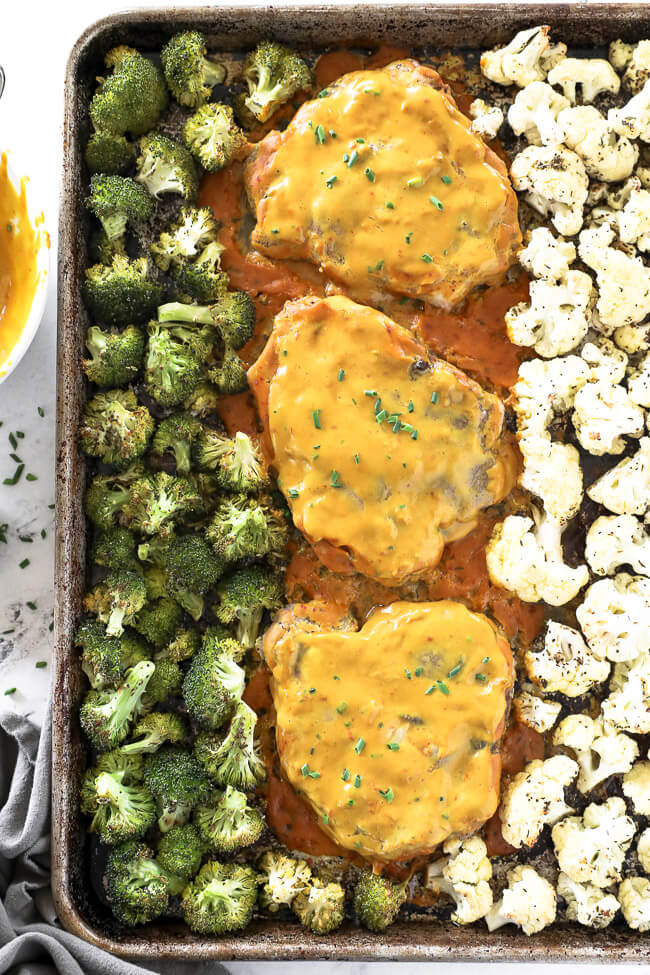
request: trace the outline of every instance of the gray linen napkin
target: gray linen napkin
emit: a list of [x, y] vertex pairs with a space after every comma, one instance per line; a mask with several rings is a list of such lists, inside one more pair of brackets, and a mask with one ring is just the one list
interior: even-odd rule
[[47, 709], [42, 731], [30, 719], [0, 707], [0, 975], [127, 975], [142, 975], [146, 972], [157, 972], [166, 975], [189, 975], [208, 972], [212, 975], [226, 975], [226, 968], [214, 963], [151, 962], [144, 968], [120, 959], [63, 930], [57, 919], [50, 888], [51, 708]]

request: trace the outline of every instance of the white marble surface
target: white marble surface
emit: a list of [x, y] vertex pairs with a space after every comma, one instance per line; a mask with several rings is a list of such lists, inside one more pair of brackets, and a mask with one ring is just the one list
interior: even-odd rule
[[[15, 685], [16, 693], [3, 700], [24, 713], [42, 714], [49, 681], [51, 650], [50, 624], [53, 610], [53, 512], [48, 507], [54, 500], [54, 430], [56, 313], [55, 280], [63, 82], [66, 59], [74, 40], [90, 22], [125, 7], [119, 0], [22, 0], [0, 0], [0, 61], [7, 73], [6, 91], [0, 103], [0, 152], [6, 145], [17, 151], [46, 205], [46, 217], [52, 241], [52, 274], [46, 314], [36, 339], [14, 374], [0, 387], [0, 524], [9, 523], [8, 545], [0, 545], [0, 631], [13, 630], [0, 635], [0, 693]], [[237, 975], [306, 975], [387, 975], [396, 971], [405, 975], [434, 967], [411, 964], [279, 963], [232, 963], [226, 967]], [[38, 479], [9, 488], [1, 483], [16, 467], [10, 457], [9, 432], [23, 431], [17, 453]], [[508, 966], [508, 973], [514, 975], [533, 966]], [[159, 6], [157, 0], [140, 0], [139, 7]], [[437, 975], [444, 975], [451, 965], [436, 965]], [[469, 975], [478, 965], [463, 965], [463, 972]], [[48, 661], [48, 668], [36, 668], [36, 661]], [[18, 566], [25, 557], [31, 562], [24, 570]], [[19, 541], [19, 536], [31, 538], [32, 542]], [[569, 966], [553, 965], [558, 972]], [[256, 5], [238, 0], [240, 6]], [[175, 7], [194, 5], [176, 2]]]

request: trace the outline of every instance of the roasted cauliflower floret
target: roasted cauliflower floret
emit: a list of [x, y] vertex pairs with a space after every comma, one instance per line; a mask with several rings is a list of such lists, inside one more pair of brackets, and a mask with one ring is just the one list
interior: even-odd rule
[[566, 873], [559, 873], [557, 885], [557, 892], [565, 901], [567, 918], [588, 927], [603, 929], [611, 923], [619, 909], [620, 905], [616, 897], [591, 884], [581, 884], [574, 882]]
[[627, 445], [624, 436], [639, 437], [644, 428], [644, 417], [643, 410], [633, 403], [624, 387], [603, 381], [596, 381], [586, 385], [576, 394], [572, 419], [578, 440], [582, 447], [590, 453], [597, 456], [622, 453]]
[[604, 116], [593, 106], [586, 105], [578, 107], [567, 108], [560, 112], [557, 122], [563, 133], [565, 144], [577, 153], [583, 161], [588, 175], [602, 181], [611, 182], [619, 181], [629, 176], [638, 160], [638, 148], [626, 138], [618, 135]]
[[472, 120], [471, 128], [474, 133], [480, 136], [486, 141], [491, 141], [495, 139], [504, 119], [503, 111], [498, 106], [490, 105], [481, 99], [476, 99], [470, 104], [469, 113]]
[[427, 869], [427, 885], [453, 899], [456, 906], [450, 918], [458, 924], [469, 924], [485, 916], [492, 906], [493, 899], [489, 881], [492, 876], [492, 867], [487, 855], [485, 842], [476, 835], [463, 840], [447, 840], [443, 846], [443, 851], [447, 856], [430, 863]]
[[592, 102], [599, 94], [606, 92], [617, 94], [620, 88], [620, 79], [610, 63], [604, 59], [566, 58], [549, 71], [547, 78], [549, 84], [561, 87], [565, 97], [573, 104], [577, 103], [577, 90], [579, 85], [583, 103]]
[[574, 753], [580, 769], [576, 787], [586, 795], [611, 775], [622, 774], [630, 770], [639, 753], [638, 745], [633, 739], [604, 725], [601, 718], [593, 719], [586, 715], [570, 715], [561, 721], [554, 733], [553, 743], [571, 749]]
[[570, 519], [578, 510], [583, 496], [583, 484], [579, 453], [573, 445], [556, 442], [552, 442], [549, 437], [528, 437], [520, 440], [520, 448], [524, 462], [520, 483], [523, 488], [537, 496], [550, 516], [564, 523]]
[[624, 71], [631, 59], [634, 49], [634, 45], [624, 42], [620, 38], [610, 43], [608, 51], [608, 60], [616, 71], [620, 74]]
[[526, 438], [532, 435], [548, 435], [547, 427], [556, 414], [564, 414], [572, 408], [577, 392], [590, 379], [590, 369], [579, 356], [570, 356], [551, 360], [547, 362], [537, 359], [524, 362], [520, 365], [518, 379], [513, 389], [518, 431], [520, 438]]
[[509, 86], [514, 83], [523, 88], [533, 82], [544, 80], [549, 70], [566, 56], [566, 44], [551, 44], [549, 38], [550, 30], [549, 26], [539, 26], [518, 32], [507, 46], [484, 52], [480, 58], [481, 71], [488, 79], [502, 86]]
[[549, 730], [555, 723], [561, 711], [561, 704], [541, 698], [527, 691], [520, 691], [518, 695], [514, 698], [513, 705], [514, 712], [519, 722], [541, 734]]
[[607, 887], [620, 880], [622, 867], [626, 852], [631, 844], [635, 831], [634, 823], [626, 814], [625, 801], [619, 797], [612, 797], [602, 804], [592, 803], [585, 808], [582, 816], [570, 816], [552, 827], [552, 840], [560, 868], [573, 882], [588, 883], [600, 888]]
[[[650, 817], [650, 761], [638, 761], [624, 774], [622, 789], [623, 793], [632, 803], [635, 814]], [[650, 833], [648, 838], [650, 842]]]
[[650, 407], [650, 351], [643, 358], [636, 366], [632, 367], [628, 370], [628, 379], [627, 384], [629, 397], [632, 402], [638, 405], [646, 408]]
[[632, 139], [640, 139], [645, 142], [650, 141], [650, 84], [646, 83], [623, 107], [610, 109], [608, 113], [608, 120], [616, 132], [622, 136]]
[[[638, 93], [650, 78], [650, 40], [641, 40], [635, 45], [626, 45], [619, 41], [610, 45], [610, 60], [616, 70], [625, 70], [622, 80], [624, 87], [634, 93]], [[612, 51], [616, 44], [621, 46]], [[618, 65], [623, 62], [623, 67], [619, 69]], [[613, 52], [615, 60], [611, 60]]]
[[620, 514], [643, 515], [650, 507], [650, 437], [642, 437], [639, 442], [639, 448], [634, 455], [623, 460], [600, 477], [586, 490], [590, 498], [615, 513]]
[[[610, 695], [602, 703], [603, 719], [618, 729], [636, 734], [650, 734], [650, 651], [646, 650], [633, 660], [622, 660], [615, 665], [610, 684]], [[649, 623], [647, 611], [643, 624], [647, 636]]]
[[503, 838], [512, 846], [518, 849], [524, 846], [530, 847], [534, 845], [546, 825], [553, 825], [574, 810], [565, 803], [564, 791], [577, 777], [580, 768], [575, 761], [565, 755], [557, 755], [545, 760], [535, 760], [527, 764], [524, 770], [516, 775], [505, 788], [499, 813], [501, 820]]
[[650, 580], [639, 576], [632, 576], [626, 573], [619, 573], [612, 578], [600, 580], [592, 584], [586, 592], [583, 601], [576, 610], [576, 616], [592, 653], [600, 658], [616, 662], [633, 660], [649, 646], [647, 636], [650, 625]]
[[531, 681], [549, 693], [561, 693], [569, 697], [579, 697], [608, 678], [611, 667], [608, 662], [600, 659], [593, 654], [578, 631], [556, 621], [549, 621], [541, 646], [538, 640], [524, 655], [524, 663], [527, 674]]
[[636, 324], [643, 320], [650, 311], [650, 271], [639, 258], [632, 257], [611, 246], [615, 236], [613, 228], [607, 224], [588, 228], [580, 233], [578, 252], [582, 261], [596, 272], [599, 296], [596, 307], [602, 325], [612, 330], [623, 326]]
[[642, 868], [646, 873], [650, 874], [650, 826], [640, 834], [637, 844], [637, 856]]
[[633, 355], [650, 349], [650, 325], [641, 325], [639, 326], [623, 326], [616, 329], [613, 334], [615, 344], [629, 355]]
[[508, 872], [508, 886], [504, 889], [500, 900], [486, 916], [486, 922], [490, 933], [505, 924], [517, 924], [527, 936], [536, 933], [553, 923], [556, 917], [556, 896], [552, 885], [531, 867], [521, 864]]
[[552, 358], [564, 355], [572, 350], [582, 341], [590, 326], [590, 313], [596, 299], [591, 277], [583, 272], [570, 270], [562, 280], [555, 282], [544, 280], [532, 281], [530, 285], [530, 304], [523, 302], [507, 310], [505, 317], [506, 326], [509, 338], [515, 345], [531, 347], [543, 358]]
[[622, 350], [618, 349], [611, 340], [603, 336], [597, 336], [594, 340], [584, 344], [581, 350], [581, 356], [590, 367], [592, 380], [603, 381], [613, 384], [621, 382], [625, 375], [628, 361], [628, 357]]
[[632, 243], [640, 252], [646, 252], [650, 250], [650, 190], [635, 185], [630, 191], [629, 196], [620, 210], [616, 211], [616, 226], [620, 240], [625, 243]]
[[491, 582], [517, 594], [524, 602], [536, 602], [541, 600], [555, 606], [563, 605], [573, 599], [588, 581], [589, 575], [587, 567], [583, 565], [573, 568], [564, 563], [561, 542], [562, 524], [548, 515], [540, 516], [535, 512], [535, 522], [530, 518], [510, 514], [504, 521], [496, 525], [486, 548], [486, 562]]
[[511, 169], [511, 176], [514, 187], [525, 194], [525, 199], [539, 213], [550, 218], [557, 231], [565, 236], [573, 236], [579, 232], [583, 222], [583, 207], [588, 193], [588, 178], [583, 162], [575, 152], [563, 146], [529, 146], [514, 158]]
[[620, 884], [618, 890], [618, 896], [624, 918], [630, 928], [644, 932], [650, 930], [650, 879], [639, 877], [628, 877]]
[[563, 142], [563, 130], [557, 123], [558, 114], [570, 105], [569, 100], [557, 92], [548, 84], [542, 81], [534, 81], [519, 92], [508, 111], [508, 123], [516, 135], [523, 135], [530, 145], [557, 145]]
[[620, 565], [630, 565], [635, 573], [650, 575], [650, 537], [645, 530], [643, 523], [633, 515], [600, 516], [592, 523], [587, 534], [585, 554], [586, 560], [593, 571], [599, 575], [612, 575]]
[[521, 250], [518, 256], [519, 262], [533, 277], [550, 281], [559, 281], [565, 278], [571, 264], [576, 258], [576, 250], [573, 244], [561, 238], [555, 237], [548, 228], [540, 227], [532, 230], [527, 236], [526, 246]]

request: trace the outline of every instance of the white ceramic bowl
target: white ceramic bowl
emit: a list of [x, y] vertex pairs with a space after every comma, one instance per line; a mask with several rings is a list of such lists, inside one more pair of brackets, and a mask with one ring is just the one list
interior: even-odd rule
[[29, 347], [37, 331], [44, 314], [49, 280], [50, 248], [50, 239], [46, 228], [44, 211], [31, 182], [12, 151], [2, 149], [0, 154], [5, 153], [7, 157], [7, 173], [10, 181], [19, 194], [21, 189], [21, 181], [24, 185], [29, 220], [37, 235], [37, 274], [36, 287], [28, 317], [16, 344], [11, 351], [6, 361], [0, 364], [0, 384], [4, 381], [14, 370]]

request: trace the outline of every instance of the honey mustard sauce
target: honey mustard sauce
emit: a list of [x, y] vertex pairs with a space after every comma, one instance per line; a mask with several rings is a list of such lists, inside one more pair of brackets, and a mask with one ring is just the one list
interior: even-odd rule
[[24, 183], [17, 192], [8, 176], [6, 153], [0, 157], [0, 374], [18, 340], [27, 321], [37, 285], [37, 232], [29, 220]]

